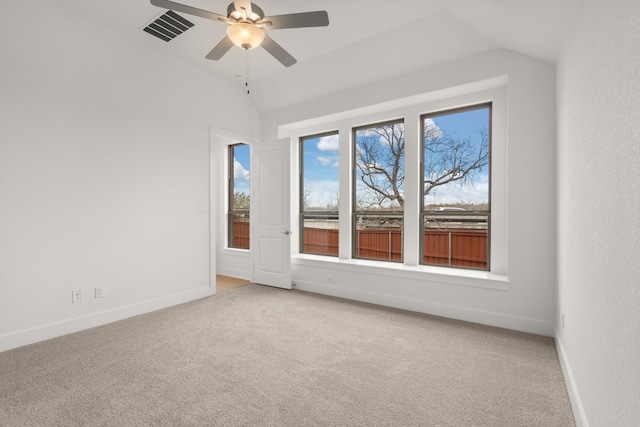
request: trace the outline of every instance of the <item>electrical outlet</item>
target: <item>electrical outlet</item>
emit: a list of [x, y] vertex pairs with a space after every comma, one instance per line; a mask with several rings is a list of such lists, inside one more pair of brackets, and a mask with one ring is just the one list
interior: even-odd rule
[[95, 298], [103, 298], [105, 293], [105, 291], [104, 286], [96, 286], [95, 289]]
[[77, 303], [81, 302], [81, 291], [79, 290], [74, 290], [76, 291], [72, 291], [72, 303]]

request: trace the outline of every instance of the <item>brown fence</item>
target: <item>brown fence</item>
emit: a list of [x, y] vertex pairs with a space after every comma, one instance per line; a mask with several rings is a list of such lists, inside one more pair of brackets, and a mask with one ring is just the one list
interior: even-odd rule
[[304, 227], [304, 253], [337, 256], [338, 254], [338, 238], [339, 234], [337, 229], [327, 229]]
[[[487, 269], [487, 233], [483, 230], [425, 230], [424, 237], [424, 243], [423, 264], [452, 266], [483, 269]], [[357, 230], [356, 253], [357, 258], [402, 261], [402, 231], [398, 230], [372, 229]], [[338, 256], [338, 230], [304, 227], [304, 253]]]
[[402, 261], [402, 231], [398, 229], [391, 230], [379, 229], [356, 230], [356, 251], [355, 255], [357, 258], [374, 259], [378, 259], [394, 261]]
[[423, 261], [425, 264], [448, 265], [462, 267], [485, 269], [487, 268], [487, 232], [483, 230], [429, 230], [425, 231], [423, 247], [424, 248]]
[[[487, 269], [487, 232], [483, 230], [425, 230], [423, 246], [423, 263], [429, 264], [483, 269]], [[366, 229], [357, 231], [356, 252], [355, 256], [359, 258], [398, 261], [402, 260], [402, 230]], [[303, 253], [337, 256], [339, 231], [335, 229], [328, 229], [305, 227], [303, 239], [304, 245]], [[249, 222], [237, 221], [234, 224], [234, 247], [249, 249]]]
[[234, 221], [233, 234], [233, 238], [232, 247], [240, 249], [250, 249], [250, 221]]

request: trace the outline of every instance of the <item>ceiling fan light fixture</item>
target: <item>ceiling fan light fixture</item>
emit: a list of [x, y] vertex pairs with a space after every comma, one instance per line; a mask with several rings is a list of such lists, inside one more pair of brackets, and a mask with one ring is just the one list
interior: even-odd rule
[[266, 36], [263, 30], [267, 29], [271, 30], [282, 29], [318, 27], [329, 26], [329, 18], [326, 11], [314, 11], [279, 15], [267, 16], [261, 8], [250, 0], [233, 0], [227, 7], [226, 16], [170, 0], [149, 0], [152, 5], [177, 12], [184, 13], [227, 24], [227, 34], [205, 57], [211, 60], [219, 60], [235, 45], [242, 48], [246, 51], [261, 46], [273, 57], [286, 67], [290, 67], [298, 61], [271, 38]]
[[227, 29], [227, 34], [230, 40], [237, 46], [249, 50], [261, 45], [265, 37], [263, 30], [251, 24], [244, 22], [231, 24]]

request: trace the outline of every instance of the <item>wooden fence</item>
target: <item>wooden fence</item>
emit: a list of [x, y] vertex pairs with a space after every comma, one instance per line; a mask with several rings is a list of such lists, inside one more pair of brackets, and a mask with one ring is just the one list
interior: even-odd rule
[[234, 221], [233, 234], [233, 241], [231, 247], [241, 249], [250, 249], [250, 221]]
[[381, 229], [356, 230], [356, 250], [355, 257], [367, 259], [378, 259], [402, 262], [402, 231], [398, 229], [391, 230]]
[[423, 246], [424, 250], [423, 257], [423, 263], [428, 264], [484, 269], [487, 269], [487, 232], [483, 230], [425, 230]]
[[[424, 250], [423, 259], [424, 264], [452, 266], [483, 269], [487, 269], [487, 233], [483, 230], [425, 230], [423, 246]], [[372, 229], [356, 230], [356, 258], [397, 261], [402, 261], [402, 231], [398, 230]], [[321, 229], [304, 227], [304, 253], [338, 256], [338, 230], [332, 229]]]
[[304, 253], [337, 256], [338, 254], [338, 238], [339, 234], [337, 229], [327, 229], [304, 227]]
[[[423, 264], [440, 265], [483, 269], [487, 269], [487, 232], [483, 230], [455, 230], [425, 230], [423, 246]], [[402, 258], [402, 231], [395, 229], [366, 229], [356, 231], [356, 258], [386, 260], [401, 262]], [[338, 256], [338, 242], [339, 230], [304, 227], [304, 253], [334, 256]], [[249, 222], [237, 221], [234, 224], [234, 247], [249, 249]]]

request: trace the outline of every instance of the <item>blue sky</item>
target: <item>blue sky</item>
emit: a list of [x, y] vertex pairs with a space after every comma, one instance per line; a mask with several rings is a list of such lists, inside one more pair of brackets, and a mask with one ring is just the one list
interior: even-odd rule
[[[455, 135], [459, 139], [469, 138], [473, 145], [475, 150], [479, 150], [481, 140], [480, 131], [488, 129], [490, 109], [486, 108], [472, 110], [432, 117], [433, 122], [442, 133]], [[425, 204], [450, 204], [462, 201], [474, 203], [487, 203], [489, 192], [489, 171], [487, 167], [475, 173], [472, 184], [461, 185], [459, 181], [436, 187], [425, 198]]]
[[234, 188], [235, 192], [243, 192], [246, 194], [250, 194], [250, 145], [236, 145], [234, 148]]
[[[326, 208], [328, 204], [336, 204], [339, 187], [339, 162], [339, 141], [337, 133], [325, 136], [304, 139], [303, 161], [304, 165], [303, 187], [307, 189], [310, 206]], [[473, 185], [461, 185], [455, 182], [447, 185], [437, 187], [426, 197], [425, 204], [450, 204], [462, 201], [476, 203], [482, 203], [488, 201], [489, 185], [489, 172], [487, 167], [475, 175]], [[444, 133], [454, 132], [458, 138], [470, 138], [475, 145], [480, 144], [479, 131], [488, 126], [489, 109], [477, 109], [458, 113], [432, 117], [433, 123]], [[235, 157], [234, 166], [234, 182], [235, 190], [249, 194], [250, 162], [249, 145], [235, 146], [234, 153]]]
[[308, 191], [309, 206], [326, 208], [328, 204], [337, 204], [338, 185], [339, 175], [338, 163], [339, 151], [339, 142], [337, 133], [331, 135], [306, 139], [303, 141], [304, 147], [304, 156], [303, 160], [304, 168], [303, 187]]

